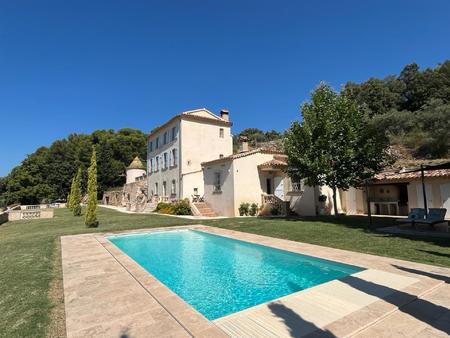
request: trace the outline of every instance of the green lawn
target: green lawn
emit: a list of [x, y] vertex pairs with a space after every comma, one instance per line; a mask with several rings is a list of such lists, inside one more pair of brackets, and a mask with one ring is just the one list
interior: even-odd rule
[[[100, 229], [87, 229], [83, 224], [83, 217], [75, 218], [66, 210], [56, 210], [55, 218], [47, 220], [22, 221], [0, 225], [0, 337], [43, 337], [56, 332], [50, 318], [56, 318], [52, 311], [61, 300], [61, 293], [53, 292], [52, 286], [62, 279], [59, 263], [58, 239], [62, 235], [83, 233], [169, 226], [193, 223], [197, 222], [177, 218], [162, 216], [124, 214], [107, 209], [99, 208]], [[201, 223], [219, 227], [333, 247], [450, 267], [450, 241], [427, 238], [415, 239], [404, 237], [386, 235], [365, 229], [366, 218], [354, 216], [337, 219], [324, 217], [320, 218], [306, 218], [301, 220], [283, 219], [239, 218], [207, 221]], [[390, 224], [393, 220], [380, 218], [376, 220], [378, 226]]]

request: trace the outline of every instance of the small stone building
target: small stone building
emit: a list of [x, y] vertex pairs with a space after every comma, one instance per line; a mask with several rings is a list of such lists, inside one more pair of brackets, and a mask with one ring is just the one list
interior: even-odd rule
[[104, 205], [108, 205], [124, 207], [128, 210], [131, 211], [143, 212], [147, 205], [147, 194], [148, 188], [147, 173], [145, 165], [142, 162], [137, 155], [126, 169], [126, 183], [122, 189], [115, 189], [104, 193], [102, 201]]

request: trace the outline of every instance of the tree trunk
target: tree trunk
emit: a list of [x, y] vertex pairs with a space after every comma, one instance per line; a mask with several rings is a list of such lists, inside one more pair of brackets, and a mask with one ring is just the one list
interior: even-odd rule
[[337, 199], [336, 192], [337, 194], [337, 190], [336, 187], [332, 187], [333, 193], [333, 200], [334, 216], [337, 217], [338, 217]]

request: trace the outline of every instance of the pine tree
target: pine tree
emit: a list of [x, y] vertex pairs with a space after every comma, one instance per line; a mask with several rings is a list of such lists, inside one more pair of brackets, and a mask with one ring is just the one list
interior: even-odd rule
[[73, 213], [74, 216], [81, 216], [81, 168], [79, 168], [76, 176], [74, 182], [74, 187], [72, 195], [70, 199], [71, 203], [71, 206]]
[[88, 170], [88, 184], [87, 191], [88, 195], [86, 216], [85, 217], [85, 222], [86, 226], [91, 227], [97, 227], [98, 223], [96, 215], [97, 203], [97, 168], [96, 153], [95, 146], [93, 146], [92, 151], [91, 164]]

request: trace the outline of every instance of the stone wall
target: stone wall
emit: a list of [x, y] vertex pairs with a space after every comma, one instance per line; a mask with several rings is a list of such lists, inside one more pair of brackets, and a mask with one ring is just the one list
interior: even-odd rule
[[137, 181], [124, 185], [123, 193], [125, 206], [128, 211], [144, 212], [147, 202], [147, 195], [148, 187], [147, 180]]
[[53, 218], [54, 214], [54, 209], [50, 208], [47, 208], [43, 209], [39, 209], [17, 210], [12, 210], [8, 211], [8, 220], [11, 221], [25, 220], [32, 219], [44, 219]]
[[115, 190], [113, 191], [108, 191], [104, 192], [102, 200], [102, 204], [106, 205], [119, 206], [124, 206], [122, 205], [123, 195], [123, 190]]
[[124, 185], [122, 190], [118, 190], [110, 191], [105, 192], [102, 199], [102, 203], [105, 205], [110, 205], [114, 206], [125, 207], [129, 211], [143, 212], [147, 204], [147, 197], [148, 185], [147, 180], [138, 180], [134, 182]]

